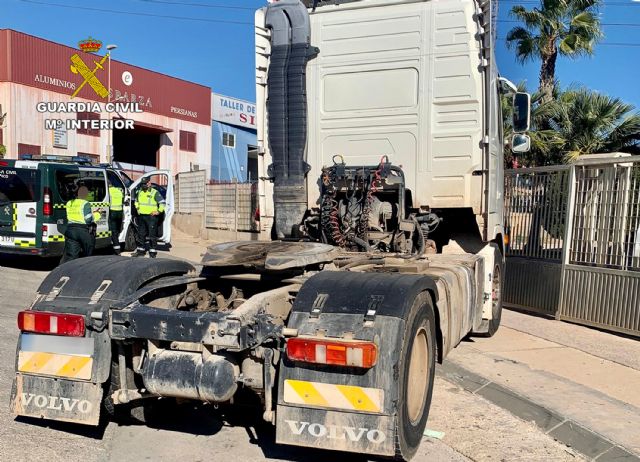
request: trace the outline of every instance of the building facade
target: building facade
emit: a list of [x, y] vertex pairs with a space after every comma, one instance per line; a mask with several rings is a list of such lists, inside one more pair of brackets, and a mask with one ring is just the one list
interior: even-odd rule
[[258, 171], [257, 131], [256, 126], [256, 107], [253, 103], [213, 93], [212, 98], [212, 143], [211, 180], [219, 182], [248, 182], [257, 181]]
[[197, 167], [210, 171], [212, 130], [211, 123], [211, 88], [106, 58], [104, 49], [94, 54], [4, 28], [0, 33], [0, 116], [6, 115], [0, 127], [0, 143], [6, 146], [6, 158], [18, 158], [28, 155], [84, 156], [100, 162], [116, 161], [132, 172], [161, 168], [176, 173]]

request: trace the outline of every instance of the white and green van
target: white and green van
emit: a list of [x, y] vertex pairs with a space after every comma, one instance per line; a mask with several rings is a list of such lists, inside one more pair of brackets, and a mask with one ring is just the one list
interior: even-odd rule
[[165, 170], [147, 172], [134, 182], [123, 171], [104, 165], [94, 165], [81, 158], [71, 158], [64, 160], [50, 156], [40, 156], [21, 160], [0, 159], [0, 254], [27, 254], [52, 257], [62, 255], [64, 247], [64, 230], [67, 225], [65, 203], [74, 197], [79, 186], [86, 186], [89, 190], [89, 200], [93, 210], [103, 211], [97, 224], [96, 237], [96, 248], [111, 247], [111, 234], [108, 228], [109, 200], [109, 182], [125, 191], [123, 228], [118, 240], [124, 244], [125, 250], [133, 250], [135, 246], [135, 209], [132, 200], [143, 178], [151, 177], [154, 183], [166, 185], [166, 189], [159, 188], [167, 203], [162, 222], [158, 229], [160, 243], [170, 244], [171, 234], [171, 219], [174, 210], [173, 185], [170, 172]]

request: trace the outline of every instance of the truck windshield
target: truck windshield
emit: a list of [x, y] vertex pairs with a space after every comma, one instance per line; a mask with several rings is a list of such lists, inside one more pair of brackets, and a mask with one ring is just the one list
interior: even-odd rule
[[11, 202], [37, 202], [40, 197], [41, 183], [39, 170], [7, 167], [0, 167], [0, 204]]

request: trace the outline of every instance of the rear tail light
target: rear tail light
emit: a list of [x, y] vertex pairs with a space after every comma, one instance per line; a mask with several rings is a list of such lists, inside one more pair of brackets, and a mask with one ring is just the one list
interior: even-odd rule
[[80, 315], [64, 314], [46, 312], [30, 311], [23, 311], [18, 314], [18, 326], [21, 331], [64, 336], [84, 336], [85, 332], [85, 326], [84, 317]]
[[254, 215], [254, 220], [258, 222], [260, 221], [260, 210], [261, 209], [257, 208]]
[[51, 189], [47, 187], [45, 187], [43, 193], [43, 215], [48, 216], [52, 215], [52, 205], [51, 201], [52, 197]]
[[371, 368], [377, 363], [377, 346], [370, 342], [342, 341], [318, 339], [304, 338], [303, 337], [288, 339], [286, 349], [288, 358], [295, 361], [318, 364], [322, 364], [352, 367]]

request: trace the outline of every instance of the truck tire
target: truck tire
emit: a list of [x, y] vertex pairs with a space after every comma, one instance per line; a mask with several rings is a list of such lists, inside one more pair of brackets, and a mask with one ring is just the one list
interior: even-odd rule
[[423, 292], [416, 297], [411, 307], [405, 326], [398, 369], [400, 373], [400, 378], [398, 392], [398, 407], [396, 417], [396, 460], [407, 461], [414, 456], [421, 442], [427, 421], [432, 398], [435, 371], [436, 353], [437, 346], [434, 310], [430, 294]]
[[125, 237], [124, 250], [129, 252], [135, 250], [137, 246], [137, 245], [134, 226], [135, 225], [131, 224], [129, 226]]
[[501, 323], [502, 307], [504, 284], [504, 265], [503, 256], [501, 251], [497, 244], [492, 242], [490, 245], [494, 250], [494, 268], [492, 274], [492, 290], [491, 294], [492, 304], [492, 318], [488, 324], [488, 331], [485, 333], [479, 335], [483, 337], [492, 337], [497, 331]]
[[[116, 390], [120, 389], [120, 376], [117, 355], [115, 355], [111, 362], [111, 370], [109, 379], [105, 384], [105, 393], [103, 403], [103, 408], [112, 420], [118, 423], [125, 424], [143, 424], [147, 422], [148, 411], [144, 408], [149, 406], [144, 400], [139, 400], [124, 404], [114, 404], [112, 395]], [[130, 360], [130, 355], [127, 353], [127, 369], [127, 383], [131, 384], [135, 384], [135, 377]], [[115, 345], [111, 350], [117, 351]]]

